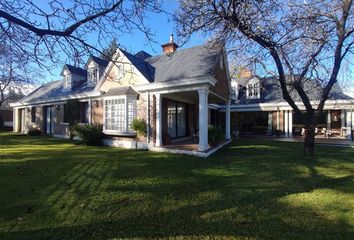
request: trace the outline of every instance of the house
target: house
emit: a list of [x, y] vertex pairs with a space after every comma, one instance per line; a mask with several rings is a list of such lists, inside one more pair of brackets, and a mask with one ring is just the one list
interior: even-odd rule
[[[291, 137], [297, 135], [303, 135], [305, 126], [301, 117], [294, 113], [288, 103], [282, 98], [282, 94], [278, 80], [274, 77], [268, 77], [262, 78], [251, 74], [250, 72], [244, 71], [241, 76], [231, 81], [232, 88], [231, 121], [233, 132], [243, 135], [281, 135], [285, 137]], [[323, 137], [334, 137], [352, 139], [354, 127], [354, 99], [344, 94], [338, 84], [335, 84], [330, 93], [329, 98], [325, 104], [323, 114], [318, 118], [316, 134]], [[303, 82], [304, 90], [308, 95], [313, 106], [320, 100], [320, 96], [322, 89], [320, 82], [312, 80]], [[292, 97], [301, 110], [305, 110], [300, 98], [294, 91], [289, 91]]]
[[[224, 124], [226, 140], [230, 140], [230, 115], [228, 109], [230, 102], [230, 77], [225, 49], [221, 45], [214, 42], [186, 49], [179, 49], [171, 36], [170, 41], [162, 46], [163, 54], [156, 56], [151, 56], [143, 51], [133, 54], [118, 48], [110, 63], [93, 55], [89, 58], [84, 68], [68, 65], [64, 65], [61, 73], [62, 79], [43, 85], [27, 96], [12, 105], [14, 114], [14, 132], [26, 132], [33, 128], [40, 129], [43, 133], [61, 137], [68, 137], [69, 131], [68, 116], [72, 117], [72, 113], [68, 111], [68, 101], [75, 99], [79, 103], [77, 108], [78, 114], [77, 121], [83, 124], [102, 124], [104, 133], [107, 137], [104, 142], [109, 145], [131, 148], [136, 148], [136, 133], [129, 127], [134, 118], [141, 118], [146, 121], [148, 132], [146, 138], [138, 144], [140, 148], [146, 148], [157, 151], [171, 151], [206, 156], [214, 151], [208, 143], [208, 124]], [[190, 136], [197, 136], [187, 149], [180, 147], [182, 141], [192, 141]], [[211, 105], [227, 106], [222, 112]]]
[[8, 101], [5, 101], [0, 107], [0, 129], [12, 129], [13, 123], [13, 116], [12, 109], [9, 105]]

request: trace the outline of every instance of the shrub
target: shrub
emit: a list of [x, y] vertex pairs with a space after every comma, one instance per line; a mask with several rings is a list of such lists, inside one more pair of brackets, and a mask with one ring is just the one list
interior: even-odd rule
[[146, 136], [147, 134], [146, 123], [144, 119], [134, 119], [131, 124], [131, 128], [139, 134], [137, 135]]
[[38, 136], [42, 134], [41, 130], [37, 129], [30, 129], [27, 133], [27, 135], [32, 136]]
[[102, 145], [103, 135], [104, 137], [102, 130], [102, 125], [75, 125], [74, 128], [76, 133], [81, 139], [84, 144], [91, 146], [97, 146]]
[[222, 127], [211, 125], [209, 125], [208, 128], [208, 141], [211, 146], [214, 146], [220, 143], [224, 140], [224, 133], [221, 128]]

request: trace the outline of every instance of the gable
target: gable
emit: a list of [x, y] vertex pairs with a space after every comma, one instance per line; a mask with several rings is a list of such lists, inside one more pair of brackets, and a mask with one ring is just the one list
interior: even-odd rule
[[98, 86], [100, 91], [106, 92], [112, 88], [115, 88], [120, 86], [124, 86], [137, 85], [149, 83], [148, 79], [140, 72], [125, 54], [127, 54], [119, 49], [117, 49], [116, 53], [113, 58], [115, 61], [111, 61], [108, 66], [103, 76], [99, 85]]
[[229, 99], [231, 91], [230, 78], [228, 68], [228, 64], [225, 52], [221, 51], [218, 58], [217, 62], [215, 63], [214, 70], [214, 76], [217, 81], [214, 87], [210, 89], [219, 95], [227, 99]]

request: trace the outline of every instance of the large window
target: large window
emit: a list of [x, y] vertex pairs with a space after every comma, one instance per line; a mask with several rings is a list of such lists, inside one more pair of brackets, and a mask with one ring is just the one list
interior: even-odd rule
[[123, 133], [132, 132], [130, 127], [132, 122], [136, 117], [137, 113], [136, 100], [136, 96], [125, 96], [121, 97], [106, 99], [104, 102], [105, 106], [105, 115], [104, 128], [105, 132], [119, 133]]
[[70, 123], [68, 122], [75, 123], [89, 123], [89, 119], [90, 115], [88, 102], [84, 101], [86, 102], [74, 102], [69, 104], [67, 103], [64, 104], [63, 115], [63, 123]]

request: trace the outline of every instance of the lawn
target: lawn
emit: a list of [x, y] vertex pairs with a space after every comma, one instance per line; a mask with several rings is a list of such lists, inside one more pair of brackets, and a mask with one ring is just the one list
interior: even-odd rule
[[143, 238], [170, 238], [187, 239], [192, 238], [257, 239], [354, 239], [354, 149], [329, 147], [318, 147], [316, 159], [307, 159], [302, 156], [302, 145], [295, 143], [281, 143], [250, 139], [237, 141], [207, 159], [188, 156], [104, 147], [86, 147], [70, 141], [44, 137], [30, 137], [0, 132], [0, 239], [98, 239]]

